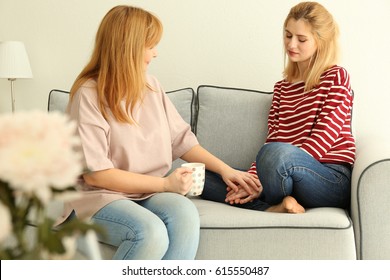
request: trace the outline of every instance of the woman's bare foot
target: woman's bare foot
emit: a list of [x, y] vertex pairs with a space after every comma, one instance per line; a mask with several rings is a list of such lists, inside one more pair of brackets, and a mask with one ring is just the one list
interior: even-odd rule
[[300, 213], [304, 213], [305, 211], [304, 207], [299, 204], [292, 196], [286, 196], [280, 204], [273, 206], [269, 207], [266, 211], [269, 212], [288, 213], [292, 213], [296, 214]]

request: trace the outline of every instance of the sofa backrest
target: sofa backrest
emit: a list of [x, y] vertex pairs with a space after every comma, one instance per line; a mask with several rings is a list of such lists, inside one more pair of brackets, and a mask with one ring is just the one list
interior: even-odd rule
[[[272, 93], [262, 91], [206, 85], [202, 85], [198, 87], [196, 94], [192, 88], [185, 88], [167, 92], [168, 96], [186, 122], [190, 124], [192, 129], [197, 136], [200, 144], [212, 153], [233, 167], [243, 169], [249, 168], [252, 161], [254, 161], [257, 153], [260, 148], [264, 143], [267, 131], [267, 120], [272, 98]], [[69, 99], [69, 92], [64, 90], [54, 89], [50, 91], [48, 101], [48, 111], [58, 111], [65, 112]], [[173, 169], [179, 167], [183, 161], [180, 158], [173, 163]]]
[[[195, 120], [196, 114], [195, 109], [196, 109], [195, 105], [196, 97], [195, 99], [196, 94], [192, 88], [184, 88], [182, 89], [166, 92], [168, 96], [177, 110], [181, 116], [187, 123], [191, 125], [191, 129], [195, 134]], [[172, 162], [172, 167], [170, 172], [181, 166], [185, 161], [179, 158]]]
[[204, 85], [198, 87], [196, 99], [197, 98], [196, 134], [201, 145], [209, 151], [221, 159], [234, 168], [247, 169], [255, 159], [260, 147], [264, 144], [267, 133], [267, 121], [272, 99], [272, 92], [267, 92], [252, 90]]
[[[168, 95], [182, 117], [187, 123], [191, 124], [192, 129], [194, 124], [194, 120], [195, 98], [195, 91], [191, 88], [184, 88], [178, 90], [167, 92]], [[58, 89], [54, 89], [50, 91], [48, 98], [48, 111], [59, 111], [65, 113], [67, 105], [69, 101], [69, 91], [62, 90]]]
[[64, 90], [54, 89], [50, 91], [48, 99], [48, 111], [59, 111], [63, 113], [65, 113], [67, 105], [69, 101], [69, 92]]
[[191, 129], [194, 131], [195, 119], [196, 114], [195, 113], [195, 101], [196, 101], [195, 97], [195, 93], [193, 89], [191, 88], [182, 88], [184, 89], [180, 89], [172, 91], [166, 92], [168, 96], [174, 105], [181, 116], [187, 123], [191, 125]]

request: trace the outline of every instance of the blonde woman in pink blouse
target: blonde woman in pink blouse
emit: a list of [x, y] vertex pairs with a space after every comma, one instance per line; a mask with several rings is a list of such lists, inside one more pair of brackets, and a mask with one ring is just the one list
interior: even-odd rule
[[199, 238], [199, 215], [196, 208], [189, 199], [184, 196], [191, 186], [191, 170], [186, 168], [178, 168], [168, 175], [173, 159], [181, 158], [189, 162], [204, 162], [207, 169], [220, 174], [227, 185], [237, 189], [237, 185], [246, 188], [250, 191], [258, 189], [260, 184], [257, 178], [251, 174], [233, 169], [201, 147], [189, 126], [180, 116], [156, 79], [146, 73], [148, 65], [157, 54], [156, 47], [162, 35], [163, 26], [157, 17], [142, 9], [128, 6], [118, 6], [111, 9], [103, 19], [97, 32], [94, 50], [90, 61], [77, 78], [71, 90], [68, 111], [72, 119], [77, 122], [87, 172], [81, 175], [80, 187], [83, 195], [80, 199], [67, 204], [65, 208], [64, 219], [75, 215], [81, 218], [91, 218], [94, 223], [102, 226], [108, 234], [100, 241], [118, 247], [114, 259], [195, 259]]

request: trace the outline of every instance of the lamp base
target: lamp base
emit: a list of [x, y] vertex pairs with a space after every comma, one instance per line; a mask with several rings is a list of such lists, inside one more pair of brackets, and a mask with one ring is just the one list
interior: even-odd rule
[[16, 112], [15, 111], [15, 105], [14, 90], [14, 86], [13, 84], [16, 79], [17, 78], [10, 78], [8, 79], [11, 83], [11, 95], [12, 109], [12, 113]]

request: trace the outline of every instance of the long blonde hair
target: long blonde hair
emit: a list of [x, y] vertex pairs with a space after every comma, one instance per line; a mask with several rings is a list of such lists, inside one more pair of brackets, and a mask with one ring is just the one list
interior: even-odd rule
[[[284, 29], [285, 29], [290, 19], [298, 20], [302, 20], [311, 26], [311, 30], [318, 49], [311, 59], [310, 64], [303, 76], [305, 83], [305, 90], [310, 90], [319, 84], [322, 73], [338, 62], [339, 50], [338, 40], [339, 32], [338, 26], [333, 17], [322, 5], [316, 2], [302, 2], [291, 8], [291, 9], [284, 23]], [[299, 73], [297, 64], [289, 59], [283, 73], [285, 79], [290, 82], [298, 77]], [[285, 51], [285, 59], [286, 57], [286, 49]]]
[[[98, 101], [100, 110], [104, 118], [108, 119], [107, 106], [117, 121], [131, 124], [135, 123], [131, 115], [135, 105], [142, 100], [142, 95], [146, 88], [150, 88], [146, 81], [144, 61], [144, 55], [146, 47], [154, 47], [161, 39], [163, 28], [159, 19], [149, 12], [139, 8], [124, 5], [120, 5], [113, 8], [106, 14], [101, 23], [96, 34], [95, 45], [90, 61], [81, 72], [75, 81], [71, 89], [70, 97], [72, 98], [77, 90], [89, 79], [93, 79], [97, 82]], [[120, 104], [122, 100], [125, 100], [126, 110], [123, 110]]]

